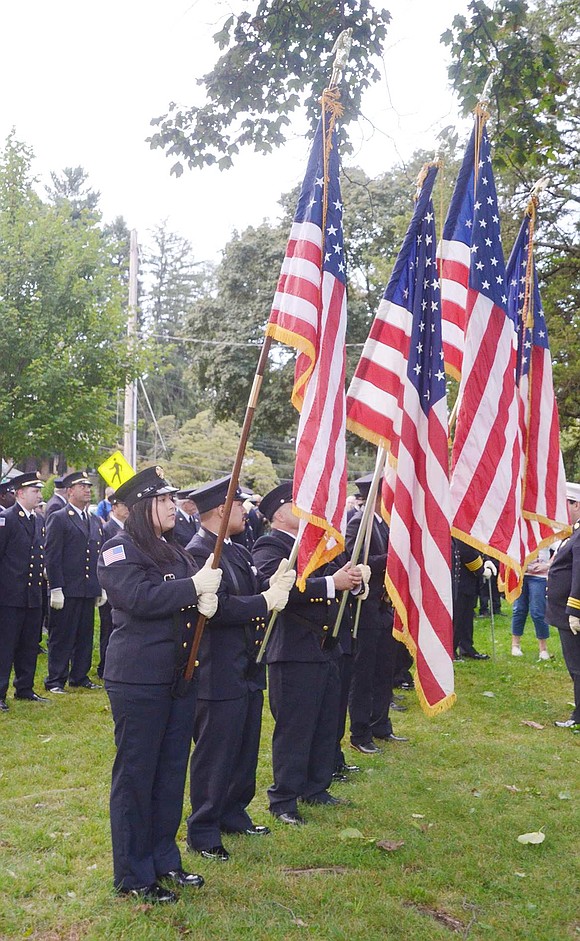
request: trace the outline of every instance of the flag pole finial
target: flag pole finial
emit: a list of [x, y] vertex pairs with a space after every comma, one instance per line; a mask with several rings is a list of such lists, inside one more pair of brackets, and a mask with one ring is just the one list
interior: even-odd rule
[[479, 105], [484, 109], [489, 103], [492, 84], [496, 74], [496, 68], [494, 67], [490, 73], [485, 83], [481, 94], [479, 100]]
[[341, 32], [337, 38], [331, 51], [331, 54], [335, 54], [333, 69], [329, 86], [331, 88], [336, 86], [340, 81], [349, 58], [352, 41], [352, 28], [347, 28]]

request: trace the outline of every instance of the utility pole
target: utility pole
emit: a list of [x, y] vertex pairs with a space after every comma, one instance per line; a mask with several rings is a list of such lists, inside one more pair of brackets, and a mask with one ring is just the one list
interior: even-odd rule
[[[130, 235], [129, 290], [127, 330], [129, 354], [136, 350], [137, 338], [138, 275], [138, 264], [139, 266], [137, 232], [134, 228]], [[127, 384], [125, 391], [124, 416], [124, 456], [132, 468], [136, 470], [137, 449], [136, 445], [137, 423], [137, 379]]]

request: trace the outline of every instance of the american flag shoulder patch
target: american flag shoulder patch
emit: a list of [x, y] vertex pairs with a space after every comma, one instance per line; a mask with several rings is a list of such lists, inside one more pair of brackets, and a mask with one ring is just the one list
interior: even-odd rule
[[0, 518], [0, 527], [5, 527], [5, 518], [1, 517]]
[[113, 563], [126, 559], [125, 549], [122, 545], [118, 545], [105, 550], [102, 555], [102, 559], [105, 566], [107, 566]]

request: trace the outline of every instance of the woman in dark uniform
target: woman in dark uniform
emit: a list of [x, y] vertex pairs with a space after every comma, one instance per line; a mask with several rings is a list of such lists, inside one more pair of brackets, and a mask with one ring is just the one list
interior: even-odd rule
[[189, 555], [171, 539], [175, 518], [174, 492], [159, 467], [146, 468], [118, 488], [115, 496], [131, 509], [123, 531], [105, 544], [99, 560], [98, 576], [112, 606], [113, 628], [105, 659], [104, 678], [115, 725], [116, 756], [113, 768], [110, 805], [115, 887], [119, 893], [133, 895], [146, 901], [173, 902], [178, 897], [159, 879], [174, 885], [201, 887], [203, 878], [184, 871], [175, 838], [181, 819], [185, 781], [192, 736], [196, 699], [196, 677], [182, 697], [173, 695], [174, 682], [187, 661], [198, 611], [209, 618], [215, 613], [221, 569], [211, 569], [213, 555], [199, 572]]

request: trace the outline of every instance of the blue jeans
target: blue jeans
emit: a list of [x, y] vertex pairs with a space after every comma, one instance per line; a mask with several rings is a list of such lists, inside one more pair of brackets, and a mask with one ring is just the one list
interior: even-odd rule
[[534, 624], [537, 640], [546, 640], [549, 636], [549, 626], [545, 620], [546, 592], [547, 579], [543, 577], [524, 575], [522, 594], [514, 601], [511, 630], [513, 636], [522, 636], [526, 619], [529, 612]]

